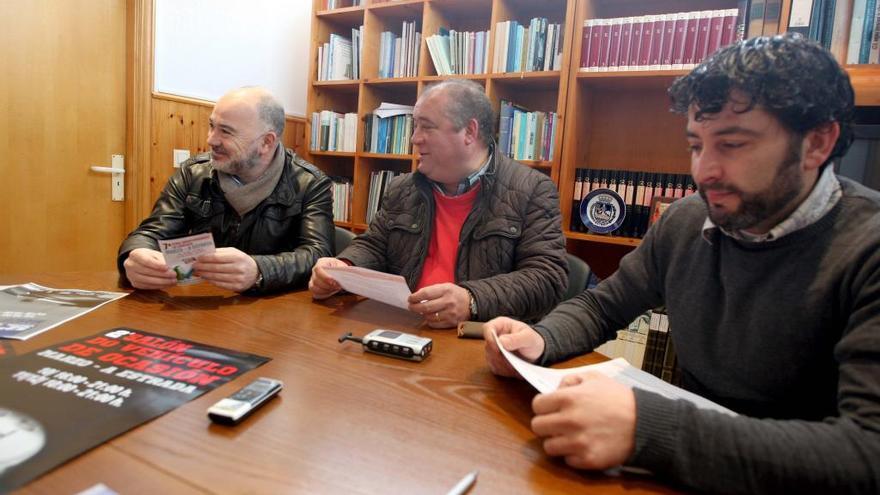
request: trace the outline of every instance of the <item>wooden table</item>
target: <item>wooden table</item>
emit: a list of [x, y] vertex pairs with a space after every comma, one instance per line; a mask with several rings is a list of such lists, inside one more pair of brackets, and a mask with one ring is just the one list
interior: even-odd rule
[[[652, 479], [633, 476], [614, 477], [577, 471], [546, 455], [529, 427], [533, 389], [525, 382], [493, 376], [485, 364], [482, 341], [457, 339], [454, 331], [430, 330], [414, 314], [353, 296], [341, 296], [318, 304], [304, 291], [260, 298], [238, 296], [205, 284], [159, 292], [137, 292], [29, 340], [12, 344], [18, 354], [120, 325], [269, 357], [273, 360], [250, 373], [90, 451], [25, 486], [20, 493], [75, 493], [101, 482], [120, 493], [413, 493], [443, 494], [470, 470], [480, 469], [472, 494], [553, 493], [673, 493]], [[213, 425], [206, 416], [206, 408], [259, 375], [280, 379], [286, 384], [280, 395], [235, 428]], [[415, 333], [434, 339], [434, 352], [424, 363], [413, 363], [365, 353], [356, 343], [338, 344], [339, 334], [350, 331], [359, 336], [379, 327]], [[57, 288], [116, 290], [116, 273], [42, 275], [25, 279], [0, 276], [0, 284], [34, 282]], [[602, 356], [586, 356], [570, 364], [580, 365], [603, 360]]]

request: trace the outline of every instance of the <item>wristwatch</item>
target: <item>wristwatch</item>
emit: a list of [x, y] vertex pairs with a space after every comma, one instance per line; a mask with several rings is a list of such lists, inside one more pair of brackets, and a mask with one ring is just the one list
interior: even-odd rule
[[259, 267], [258, 270], [258, 274], [255, 282], [253, 286], [251, 287], [254, 289], [262, 289], [264, 279], [262, 274], [259, 270]]
[[468, 290], [469, 297], [469, 301], [470, 319], [472, 320], [476, 319], [478, 311], [477, 304], [472, 292]]

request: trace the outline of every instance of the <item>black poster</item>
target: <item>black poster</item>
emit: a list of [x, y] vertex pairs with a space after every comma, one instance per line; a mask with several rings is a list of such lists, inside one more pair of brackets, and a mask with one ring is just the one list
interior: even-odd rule
[[86, 337], [53, 345], [30, 353], [0, 359], [0, 494], [22, 485], [66, 461], [140, 424], [165, 413], [267, 362], [267, 358], [204, 345], [193, 342], [126, 328], [117, 328]]

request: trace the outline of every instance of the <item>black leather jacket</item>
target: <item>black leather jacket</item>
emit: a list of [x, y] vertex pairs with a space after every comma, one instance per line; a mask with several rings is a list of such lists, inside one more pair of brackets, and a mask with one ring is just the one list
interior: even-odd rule
[[183, 163], [180, 168], [169, 180], [159, 197], [150, 216], [124, 240], [119, 250], [117, 265], [124, 284], [128, 284], [123, 264], [129, 252], [137, 248], [158, 249], [158, 240], [206, 232], [212, 232], [216, 247], [234, 247], [253, 256], [263, 276], [263, 283], [249, 292], [265, 293], [305, 285], [309, 279], [312, 267], [319, 257], [333, 256], [334, 250], [334, 225], [332, 215], [331, 180], [314, 166], [287, 149], [283, 172], [276, 187], [268, 197], [242, 218], [227, 202], [220, 188], [208, 154], [199, 155]]
[[[473, 208], [462, 227], [455, 271], [455, 282], [472, 293], [477, 306], [476, 320], [484, 321], [497, 316], [510, 316], [529, 321], [536, 320], [551, 310], [561, 299], [568, 285], [564, 238], [562, 234], [558, 193], [554, 184], [547, 176], [495, 153], [495, 159], [481, 179], [481, 187]], [[359, 236], [338, 256], [356, 265], [403, 276], [412, 290], [421, 276], [433, 228], [434, 200], [431, 183], [423, 174], [416, 172], [394, 178], [389, 185], [380, 210], [365, 233]]]

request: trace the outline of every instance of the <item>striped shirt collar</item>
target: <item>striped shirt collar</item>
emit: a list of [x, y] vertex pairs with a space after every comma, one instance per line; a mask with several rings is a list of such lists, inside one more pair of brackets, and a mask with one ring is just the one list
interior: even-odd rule
[[489, 149], [488, 158], [480, 168], [465, 178], [459, 183], [455, 194], [448, 194], [441, 183], [431, 181], [434, 187], [441, 195], [452, 197], [459, 196], [470, 190], [488, 170], [489, 166], [492, 162], [494, 154], [494, 145], [490, 145]]
[[799, 206], [785, 219], [764, 234], [751, 234], [742, 230], [728, 231], [719, 227], [707, 216], [702, 228], [702, 237], [711, 244], [714, 233], [719, 230], [726, 235], [735, 239], [748, 242], [768, 242], [773, 241], [813, 224], [825, 215], [835, 206], [842, 196], [841, 185], [834, 173], [832, 164], [828, 164], [823, 170], [811, 192]]

